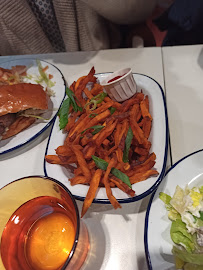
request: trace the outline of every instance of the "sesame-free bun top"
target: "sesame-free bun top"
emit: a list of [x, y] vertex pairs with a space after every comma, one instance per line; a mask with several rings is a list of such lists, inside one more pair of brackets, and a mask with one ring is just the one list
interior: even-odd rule
[[31, 108], [44, 110], [48, 109], [48, 104], [47, 95], [42, 86], [38, 84], [22, 83], [18, 84], [10, 85], [1, 85], [0, 88], [0, 116], [4, 115], [8, 113], [15, 113]]

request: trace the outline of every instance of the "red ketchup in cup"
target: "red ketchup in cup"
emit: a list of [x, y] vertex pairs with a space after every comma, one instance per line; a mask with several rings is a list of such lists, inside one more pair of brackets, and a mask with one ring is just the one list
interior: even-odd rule
[[109, 80], [107, 83], [110, 83], [118, 79], [119, 79], [125, 75], [126, 75], [126, 73], [120, 76], [117, 76]]

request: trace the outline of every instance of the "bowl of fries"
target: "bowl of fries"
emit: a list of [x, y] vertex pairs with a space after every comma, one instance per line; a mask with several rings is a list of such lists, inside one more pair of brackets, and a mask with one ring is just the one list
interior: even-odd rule
[[[167, 113], [163, 90], [157, 82], [148, 76], [140, 74], [132, 74], [137, 85], [137, 92], [129, 99], [122, 102], [118, 102], [110, 98], [104, 90], [102, 85], [99, 82], [104, 80], [111, 73], [96, 74], [93, 67], [88, 75], [80, 78], [66, 89], [67, 97], [61, 107], [52, 129], [47, 146], [44, 164], [44, 171], [46, 176], [53, 177], [60, 181], [68, 187], [76, 198], [84, 201], [81, 217], [85, 214], [92, 202], [99, 203], [111, 203], [115, 209], [121, 207], [121, 203], [127, 203], [139, 200], [143, 198], [155, 190], [161, 181], [164, 175], [166, 165], [168, 144], [168, 126]], [[91, 89], [87, 89], [87, 84], [91, 82]]]
[[137, 88], [135, 80], [133, 76], [131, 68], [126, 68], [114, 72], [108, 75], [101, 83], [105, 90], [108, 94], [111, 99], [120, 102], [124, 101], [132, 97], [136, 92]]

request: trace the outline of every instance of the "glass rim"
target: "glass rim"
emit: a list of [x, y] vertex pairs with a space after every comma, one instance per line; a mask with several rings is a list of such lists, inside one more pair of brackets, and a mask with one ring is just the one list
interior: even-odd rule
[[61, 269], [61, 270], [65, 270], [72, 258], [75, 252], [79, 237], [80, 227], [80, 219], [78, 207], [76, 203], [76, 201], [73, 195], [70, 191], [64, 184], [57, 180], [53, 178], [48, 176], [38, 175], [28, 175], [30, 176], [25, 176], [12, 181], [9, 183], [0, 188], [0, 191], [4, 189], [6, 187], [10, 185], [15, 182], [25, 179], [32, 178], [38, 178], [46, 180], [50, 180], [50, 181], [54, 182], [64, 189], [68, 194], [71, 199], [72, 203], [73, 203], [76, 215], [77, 222], [77, 226], [75, 236], [74, 243], [68, 257], [65, 262]]

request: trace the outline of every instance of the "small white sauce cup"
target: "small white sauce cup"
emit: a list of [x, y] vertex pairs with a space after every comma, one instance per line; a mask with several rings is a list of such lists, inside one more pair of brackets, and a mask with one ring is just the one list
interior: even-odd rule
[[[137, 89], [136, 83], [133, 76], [132, 71], [130, 68], [124, 68], [126, 69], [119, 70], [112, 73], [104, 79], [101, 83], [107, 93], [110, 97], [112, 99], [116, 101], [121, 102], [130, 98], [136, 93]], [[108, 83], [109, 80], [113, 79], [118, 76], [123, 76], [119, 78]]]

